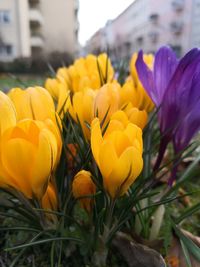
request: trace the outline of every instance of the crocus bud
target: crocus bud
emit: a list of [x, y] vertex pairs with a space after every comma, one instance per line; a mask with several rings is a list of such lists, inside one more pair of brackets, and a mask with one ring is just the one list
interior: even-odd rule
[[14, 126], [6, 130], [0, 138], [0, 187], [12, 187], [21, 192], [28, 198], [33, 199], [31, 198], [41, 199], [45, 192], [48, 184], [49, 178], [55, 166], [57, 158], [58, 148], [57, 141], [55, 135], [47, 128], [43, 122], [27, 119], [19, 122]]
[[72, 186], [72, 191], [75, 198], [80, 198], [80, 200], [79, 200], [82, 207], [83, 208], [89, 212], [91, 211], [93, 203], [93, 199], [90, 197], [85, 197], [83, 196], [91, 195], [95, 194], [96, 190], [96, 187], [92, 180], [91, 175], [92, 174], [88, 171], [83, 170], [81, 171], [80, 171], [75, 175]]
[[135, 125], [131, 123], [127, 123], [127, 120], [122, 118], [119, 120], [111, 119], [109, 124], [103, 136], [102, 131], [100, 126], [100, 122], [98, 118], [95, 118], [91, 125], [91, 146], [93, 155], [96, 162], [100, 170], [103, 177], [103, 182], [105, 190], [109, 193], [109, 195], [113, 198], [123, 195], [129, 188], [141, 172], [143, 165], [142, 153], [143, 149], [142, 132], [140, 128]]
[[8, 95], [14, 104], [15, 107], [17, 112], [17, 119], [19, 120], [28, 118], [31, 119], [39, 120], [43, 121], [46, 119], [50, 119], [56, 123], [55, 107], [54, 104], [53, 100], [50, 94], [44, 88], [37, 86], [39, 87], [30, 87], [24, 90], [23, 90], [19, 88], [13, 88], [8, 94]]

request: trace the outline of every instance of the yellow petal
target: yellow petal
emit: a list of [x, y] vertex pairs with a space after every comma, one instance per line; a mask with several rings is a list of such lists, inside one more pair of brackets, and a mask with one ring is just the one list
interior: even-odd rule
[[33, 119], [44, 120], [48, 118], [53, 119], [51, 120], [55, 121], [55, 109], [53, 100], [51, 96], [48, 92], [48, 91], [41, 87], [31, 87], [27, 88], [27, 94], [31, 95], [30, 96], [30, 106], [32, 110], [33, 114]]
[[108, 140], [113, 143], [114, 148], [118, 157], [120, 157], [120, 156], [127, 147], [132, 146], [132, 143], [124, 132], [120, 131], [114, 131], [107, 137], [107, 141]]
[[143, 147], [142, 132], [141, 128], [140, 128], [134, 124], [130, 123], [129, 123], [126, 128], [124, 132], [126, 134], [130, 141], [132, 145], [136, 145], [136, 148], [140, 150], [142, 153]]
[[36, 150], [33, 144], [24, 139], [15, 138], [8, 141], [1, 145], [2, 153], [1, 152], [2, 163], [6, 171], [15, 181], [15, 182], [18, 186], [19, 190], [20, 190], [29, 198], [33, 197], [32, 196], [32, 190], [30, 186], [30, 179], [32, 171], [34, 166], [35, 158], [35, 152]]
[[100, 123], [98, 118], [96, 118], [92, 121], [91, 128], [91, 147], [94, 158], [98, 165], [99, 165], [99, 153], [100, 145], [102, 144], [103, 140], [100, 127]]
[[111, 120], [116, 120], [121, 122], [124, 126], [125, 128], [126, 126], [129, 122], [128, 118], [126, 114], [126, 113], [121, 110], [116, 111], [111, 117]]
[[16, 123], [16, 111], [14, 106], [12, 102], [9, 97], [2, 92], [0, 90], [0, 137], [4, 131], [9, 128], [15, 125]]
[[31, 174], [31, 180], [30, 178], [31, 187], [33, 188], [33, 192], [35, 196], [39, 199], [43, 196], [46, 190], [51, 172], [52, 172], [55, 161], [55, 159], [56, 155], [53, 155], [52, 143], [51, 139], [51, 144], [48, 137], [51, 136], [51, 138], [55, 139], [55, 138], [52, 134], [48, 134], [46, 133], [48, 132], [43, 130], [40, 134], [39, 139], [39, 144], [35, 157], [35, 162], [33, 170]]
[[117, 161], [117, 155], [113, 144], [109, 141], [104, 141], [101, 146], [100, 148], [99, 155], [99, 168], [101, 172], [103, 177], [108, 177], [110, 174], [113, 168]]
[[106, 189], [113, 198], [117, 195], [121, 195], [125, 193], [140, 173], [142, 169], [143, 163], [143, 161], [140, 153], [133, 147], [128, 147], [122, 154], [116, 163], [114, 168], [109, 176], [104, 178], [104, 185]]
[[108, 137], [111, 133], [115, 131], [119, 131], [124, 129], [124, 126], [120, 121], [116, 120], [110, 120], [109, 124], [104, 135], [104, 139], [108, 138]]

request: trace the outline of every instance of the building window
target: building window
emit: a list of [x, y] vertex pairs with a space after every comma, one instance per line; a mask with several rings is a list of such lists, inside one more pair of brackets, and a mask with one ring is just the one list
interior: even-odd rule
[[158, 23], [159, 15], [156, 13], [154, 13], [149, 16], [149, 20], [154, 24]]
[[0, 55], [7, 56], [8, 56], [12, 55], [13, 51], [13, 49], [12, 45], [8, 44], [1, 44], [0, 47]]
[[10, 11], [4, 10], [0, 10], [0, 23], [3, 24], [9, 24], [11, 20], [10, 17]]
[[183, 32], [184, 25], [182, 21], [173, 21], [175, 22], [171, 22], [170, 26], [172, 34], [173, 33], [179, 35]]
[[145, 39], [141, 36], [136, 39], [138, 40], [136, 40], [138, 45], [142, 45], [144, 40]]
[[178, 12], [183, 10], [184, 8], [184, 4], [185, 0], [173, 0], [172, 3], [172, 5], [175, 11], [179, 11]]
[[149, 33], [149, 37], [152, 43], [157, 43], [159, 38], [159, 33], [157, 32], [153, 32], [155, 31]]

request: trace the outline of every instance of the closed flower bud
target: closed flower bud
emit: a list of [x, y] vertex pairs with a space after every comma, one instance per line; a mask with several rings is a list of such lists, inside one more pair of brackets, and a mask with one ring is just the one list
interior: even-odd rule
[[70, 81], [69, 79], [69, 75], [67, 67], [62, 67], [58, 69], [56, 74], [56, 78], [67, 85], [69, 85]]
[[14, 104], [15, 107], [17, 112], [17, 119], [19, 120], [27, 118], [32, 119], [44, 121], [46, 119], [50, 119], [56, 123], [55, 112], [55, 108], [53, 100], [50, 94], [44, 88], [40, 87], [30, 87], [24, 90], [23, 90], [19, 88], [13, 88], [8, 94], [8, 95]]
[[120, 89], [119, 94], [120, 92], [120, 108], [122, 108], [122, 109], [129, 103], [131, 103], [133, 107], [135, 107], [139, 109], [140, 110], [145, 110], [148, 112], [149, 112], [153, 109], [154, 105], [152, 101], [140, 83], [137, 86], [134, 84], [132, 79], [128, 79]]
[[48, 210], [55, 210], [55, 212], [58, 208], [58, 201], [55, 188], [52, 183], [49, 183], [49, 184], [45, 193], [43, 197], [42, 198], [42, 202], [41, 200], [42, 206], [42, 208]]
[[127, 123], [127, 119], [123, 116], [120, 115], [121, 119], [111, 119], [109, 124], [103, 136], [102, 131], [100, 126], [100, 122], [98, 118], [94, 119], [91, 125], [91, 146], [93, 155], [96, 162], [100, 170], [103, 177], [103, 182], [105, 190], [109, 193], [109, 195], [113, 198], [123, 195], [129, 188], [141, 172], [143, 165], [142, 153], [143, 149], [142, 132], [140, 128], [135, 125], [131, 123]]
[[107, 54], [103, 53], [96, 57], [97, 56], [90, 54], [86, 56], [88, 57], [76, 59], [74, 63], [74, 64], [69, 67], [68, 70], [70, 84], [70, 89], [74, 92], [80, 91], [87, 87], [94, 89], [98, 89], [104, 84], [113, 80], [114, 72], [114, 71], [109, 58], [108, 58]]
[[91, 195], [95, 194], [96, 190], [96, 187], [92, 180], [91, 175], [92, 174], [88, 171], [83, 170], [79, 172], [78, 172], [74, 178], [72, 186], [72, 191], [75, 198], [80, 198], [80, 200], [79, 200], [82, 207], [83, 208], [89, 212], [91, 211], [93, 203], [93, 199], [90, 197], [85, 197], [83, 196]]
[[27, 119], [19, 122], [14, 126], [5, 131], [1, 137], [0, 144], [0, 187], [12, 187], [21, 192], [28, 198], [32, 198], [41, 199], [45, 192], [48, 184], [49, 178], [55, 166], [57, 158], [58, 148], [57, 141], [55, 135], [47, 128], [43, 122]]
[[131, 123], [135, 124], [143, 130], [143, 129], [146, 125], [147, 124], [148, 116], [146, 110], [139, 110], [139, 109], [135, 107], [134, 108], [130, 102], [125, 108], [124, 111], [126, 114], [128, 118]]
[[123, 110], [119, 110], [116, 112], [111, 116], [111, 120], [117, 120], [121, 121], [124, 125], [126, 125], [131, 122], [132, 123], [136, 125], [142, 129], [143, 129], [147, 122], [147, 115], [146, 111], [141, 111], [136, 108], [133, 108], [131, 104], [127, 106], [127, 109]]

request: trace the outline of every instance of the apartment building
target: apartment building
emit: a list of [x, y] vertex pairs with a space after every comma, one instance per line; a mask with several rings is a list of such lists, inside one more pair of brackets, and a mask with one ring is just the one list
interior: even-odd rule
[[36, 55], [47, 55], [52, 52], [67, 52], [72, 55], [74, 55], [78, 48], [78, 35], [79, 25], [77, 16], [78, 14], [79, 4], [78, 0], [58, 0], [54, 1], [44, 0], [0, 0], [0, 61], [11, 61], [17, 58], [29, 58]]
[[[189, 49], [195, 46], [200, 46], [200, 0], [136, 0], [115, 19], [107, 23], [104, 28], [100, 29], [97, 33], [93, 35], [86, 45], [87, 51], [99, 51], [109, 49], [111, 57], [126, 58], [130, 58], [130, 55], [135, 51], [142, 49], [146, 52], [154, 53], [159, 47], [165, 44], [170, 45], [176, 52], [178, 56], [180, 56], [187, 52]], [[98, 42], [96, 39], [98, 35]]]

